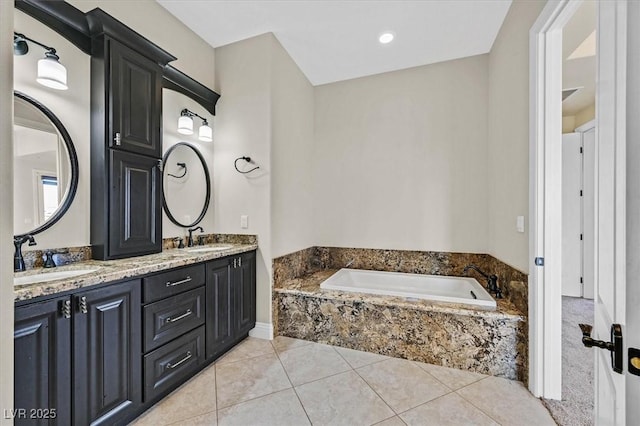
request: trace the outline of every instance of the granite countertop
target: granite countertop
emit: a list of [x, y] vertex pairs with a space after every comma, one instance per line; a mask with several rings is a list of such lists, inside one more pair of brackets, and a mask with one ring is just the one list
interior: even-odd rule
[[481, 316], [496, 319], [526, 321], [526, 317], [510, 302], [505, 299], [498, 299], [496, 310], [452, 303], [436, 302], [424, 300], [410, 301], [402, 297], [386, 296], [362, 293], [320, 289], [320, 284], [339, 270], [335, 269], [326, 269], [285, 281], [279, 288], [275, 288], [274, 292], [282, 294], [303, 295], [328, 300], [368, 303], [376, 305], [397, 306], [412, 309], [450, 313], [458, 315]]
[[[16, 278], [32, 275], [91, 269], [95, 271], [89, 273], [68, 278], [63, 278], [49, 281], [18, 285], [14, 285], [14, 302], [24, 301], [43, 296], [48, 296], [68, 291], [138, 276], [207, 261], [219, 258], [251, 251], [258, 248], [257, 244], [211, 244], [184, 249], [173, 249], [165, 250], [160, 253], [123, 259], [106, 261], [90, 260], [47, 269], [37, 268], [13, 274]], [[195, 250], [219, 246], [231, 247], [221, 250], [196, 252]]]

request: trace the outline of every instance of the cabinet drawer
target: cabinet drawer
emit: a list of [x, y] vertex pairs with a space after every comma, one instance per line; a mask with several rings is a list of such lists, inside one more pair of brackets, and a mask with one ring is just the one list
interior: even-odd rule
[[205, 268], [204, 264], [187, 267], [173, 270], [152, 276], [143, 279], [143, 303], [147, 303], [155, 301], [204, 285], [205, 281]]
[[205, 318], [204, 306], [205, 296], [205, 286], [147, 305], [143, 307], [144, 329], [144, 352], [147, 352], [160, 346], [198, 326], [204, 324]]
[[144, 356], [144, 376], [145, 380], [144, 391], [144, 398], [145, 402], [149, 401], [165, 391], [172, 388], [191, 376], [205, 360], [204, 351], [205, 330], [203, 325], [180, 338], [169, 343]]

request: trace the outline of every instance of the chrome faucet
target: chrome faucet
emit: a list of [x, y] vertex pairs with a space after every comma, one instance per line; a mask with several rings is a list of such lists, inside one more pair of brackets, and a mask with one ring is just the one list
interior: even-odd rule
[[194, 246], [193, 237], [193, 232], [197, 230], [200, 230], [201, 233], [205, 232], [201, 226], [197, 226], [199, 227], [196, 227], [188, 229], [188, 234], [189, 232], [188, 238], [188, 242], [187, 246], [189, 247], [193, 247]]
[[355, 259], [352, 259], [346, 263], [345, 268], [349, 268], [355, 261]]
[[479, 268], [476, 265], [470, 264], [463, 269], [463, 274], [467, 274], [470, 269], [472, 269], [476, 271], [484, 277], [487, 281], [487, 288], [489, 292], [494, 294], [499, 299], [503, 297], [502, 292], [497, 283], [498, 279], [497, 275], [493, 274], [489, 275], [485, 273]]
[[21, 249], [23, 244], [28, 241], [28, 246], [34, 246], [37, 244], [33, 236], [26, 234], [28, 235], [16, 236], [14, 238], [14, 245], [15, 249], [14, 256], [14, 272], [19, 272], [27, 270], [25, 264]]

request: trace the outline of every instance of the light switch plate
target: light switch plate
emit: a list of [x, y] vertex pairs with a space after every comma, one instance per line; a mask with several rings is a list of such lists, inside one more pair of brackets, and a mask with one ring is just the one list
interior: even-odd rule
[[240, 220], [240, 225], [242, 229], [247, 229], [248, 227], [248, 215], [241, 215]]
[[517, 216], [516, 225], [517, 232], [524, 233], [525, 231], [525, 220], [524, 216]]

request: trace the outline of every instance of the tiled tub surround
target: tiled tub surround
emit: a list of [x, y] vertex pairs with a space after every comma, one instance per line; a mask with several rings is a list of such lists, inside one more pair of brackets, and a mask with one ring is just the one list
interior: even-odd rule
[[493, 311], [425, 301], [407, 301], [402, 298], [320, 290], [320, 283], [351, 261], [352, 268], [448, 275], [462, 275], [462, 269], [471, 262], [490, 273], [515, 275], [511, 270], [490, 267], [498, 262], [486, 255], [358, 249], [324, 248], [311, 248], [274, 260], [274, 327], [277, 334], [418, 361], [519, 380], [526, 380], [527, 364], [527, 319], [509, 299], [498, 300], [497, 310]]
[[160, 253], [123, 259], [105, 261], [89, 260], [49, 269], [29, 269], [25, 272], [14, 274], [20, 276], [59, 271], [84, 269], [97, 269], [91, 273], [70, 278], [24, 285], [14, 286], [14, 299], [17, 303], [38, 297], [57, 294], [77, 289], [143, 275], [168, 269], [175, 268], [251, 251], [257, 249], [257, 243], [240, 243], [234, 244], [227, 242], [233, 246], [228, 249], [205, 252], [191, 252], [187, 249], [175, 249], [165, 250]]

